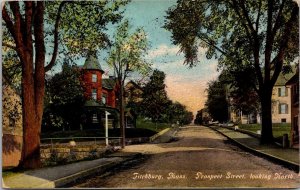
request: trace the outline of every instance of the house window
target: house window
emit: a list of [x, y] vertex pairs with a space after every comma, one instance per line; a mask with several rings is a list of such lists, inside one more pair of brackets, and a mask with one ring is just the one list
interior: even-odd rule
[[279, 88], [278, 89], [278, 96], [281, 97], [287, 96], [287, 94], [286, 87], [281, 87]]
[[288, 112], [288, 105], [286, 104], [279, 104], [279, 114], [287, 114]]
[[97, 89], [92, 89], [92, 95], [91, 93], [92, 99], [97, 100]]
[[281, 123], [286, 123], [286, 119], [284, 117], [282, 120], [281, 118]]
[[98, 119], [97, 114], [93, 114], [92, 117], [92, 123], [98, 123]]
[[92, 74], [92, 82], [97, 82], [97, 75], [96, 74]]
[[108, 95], [104, 94], [102, 96], [102, 104], [106, 105], [107, 101], [107, 96]]

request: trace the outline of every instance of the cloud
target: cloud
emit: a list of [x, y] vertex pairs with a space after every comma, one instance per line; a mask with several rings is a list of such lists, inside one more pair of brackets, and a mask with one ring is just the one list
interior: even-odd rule
[[150, 59], [154, 59], [158, 57], [167, 56], [173, 56], [181, 54], [179, 51], [181, 49], [177, 46], [167, 46], [166, 44], [162, 44], [157, 47], [159, 48], [154, 49], [149, 51], [147, 58]]
[[[158, 58], [165, 57], [176, 57], [183, 58], [184, 53], [180, 52], [180, 47], [178, 46], [164, 44], [160, 44], [156, 49], [153, 49], [148, 52], [147, 59], [153, 60]], [[198, 58], [202, 58], [207, 50], [207, 48], [203, 48], [201, 46], [198, 50]]]

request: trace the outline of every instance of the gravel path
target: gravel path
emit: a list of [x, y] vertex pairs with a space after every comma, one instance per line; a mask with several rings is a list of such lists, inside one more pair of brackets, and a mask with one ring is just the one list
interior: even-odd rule
[[124, 188], [153, 187], [159, 188], [200, 187], [257, 187], [280, 188], [294, 188], [299, 187], [300, 182], [298, 174], [275, 164], [246, 152], [231, 144], [226, 138], [206, 127], [194, 127], [185, 127], [180, 129], [176, 136], [177, 140], [170, 143], [134, 145], [129, 146], [123, 151], [132, 152], [141, 152], [150, 156], [146, 161], [129, 168], [114, 172], [105, 177], [97, 176], [92, 177], [74, 187], [96, 187], [111, 188], [115, 187]]

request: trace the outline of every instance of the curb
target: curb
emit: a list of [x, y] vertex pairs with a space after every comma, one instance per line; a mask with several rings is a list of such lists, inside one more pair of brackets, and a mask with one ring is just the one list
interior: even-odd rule
[[249, 152], [258, 156], [263, 157], [275, 163], [282, 165], [288, 169], [292, 170], [296, 172], [299, 172], [299, 164], [297, 164], [293, 162], [288, 161], [278, 157], [265, 153], [261, 152], [250, 147], [235, 140], [223, 133], [218, 130], [213, 128], [209, 126], [206, 126], [213, 130], [218, 132], [227, 138], [232, 141], [236, 144], [241, 148]]
[[149, 142], [152, 143], [166, 143], [172, 141], [172, 140], [174, 136], [177, 132], [179, 129], [179, 127], [174, 127], [172, 128], [167, 128], [163, 130], [149, 138]]
[[54, 183], [56, 188], [58, 187], [62, 187], [69, 184], [76, 182], [76, 180], [87, 177], [91, 175], [96, 173], [99, 175], [103, 174], [108, 170], [110, 169], [126, 162], [134, 159], [142, 155], [141, 153], [136, 153], [138, 154], [131, 155], [127, 156], [129, 155], [117, 157], [114, 158], [119, 158], [122, 160], [118, 161], [109, 161], [109, 162], [102, 165], [101, 165], [78, 172], [69, 176], [64, 177], [60, 179], [55, 180]]
[[[97, 173], [99, 175], [103, 174], [110, 169], [111, 169], [126, 162], [133, 160], [141, 156], [143, 154], [139, 153], [136, 153], [136, 154], [120, 156], [118, 157], [112, 156], [113, 160], [108, 160], [105, 162], [91, 168], [88, 168], [69, 175], [67, 176], [62, 177], [58, 179], [50, 180], [42, 182], [31, 187], [26, 187], [26, 189], [29, 188], [41, 189], [42, 188], [57, 188], [64, 187], [70, 184], [74, 183], [78, 180], [92, 175]], [[7, 188], [18, 189], [19, 187], [8, 186], [4, 186]], [[4, 185], [5, 182], [1, 184]]]
[[167, 128], [154, 135], [149, 138], [149, 142], [153, 142], [155, 140], [159, 137], [163, 135], [169, 131], [171, 130], [171, 128]]

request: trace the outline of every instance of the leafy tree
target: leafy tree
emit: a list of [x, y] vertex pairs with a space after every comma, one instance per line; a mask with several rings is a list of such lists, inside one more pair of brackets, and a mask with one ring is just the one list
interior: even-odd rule
[[193, 115], [192, 112], [187, 111], [186, 106], [185, 106], [178, 102], [177, 102], [170, 104], [168, 115], [169, 113], [170, 118], [170, 122], [173, 123], [177, 123], [181, 125], [186, 125], [191, 123], [193, 119]]
[[210, 119], [208, 115], [206, 114], [207, 110], [207, 108], [204, 108], [198, 111], [197, 112], [196, 117], [194, 121], [195, 124], [204, 124], [208, 123]]
[[150, 79], [148, 83], [146, 83], [145, 87], [144, 85], [141, 105], [142, 111], [143, 116], [146, 117], [150, 118], [156, 123], [164, 119], [167, 114], [167, 108], [169, 104], [170, 106], [170, 101], [167, 96], [167, 91], [166, 93], [164, 81], [165, 79], [165, 73], [156, 69], [150, 77]]
[[191, 123], [192, 122], [194, 117], [192, 112], [186, 111], [185, 110], [184, 117], [184, 118], [182, 122], [183, 125], [187, 125]]
[[212, 81], [208, 83], [207, 94], [207, 100], [205, 104], [205, 105], [207, 108], [209, 113], [213, 120], [216, 120], [220, 122], [223, 122], [228, 120], [228, 103], [226, 97], [226, 90], [225, 85], [221, 82], [217, 80], [216, 81]]
[[167, 12], [165, 28], [172, 32], [173, 43], [180, 45], [182, 51], [185, 55], [186, 63], [192, 66], [198, 63], [198, 48], [202, 47], [206, 49], [206, 57], [209, 58], [215, 57], [219, 59], [220, 66], [227, 67], [234, 67], [239, 64], [246, 65], [251, 65], [256, 71], [252, 74], [256, 76], [257, 86], [253, 85], [260, 99], [262, 115], [262, 127], [261, 144], [273, 142], [271, 110], [271, 102], [272, 90], [277, 79], [281, 71], [288, 67], [288, 64], [293, 61], [298, 54], [298, 32], [299, 28], [298, 23], [298, 15], [299, 9], [296, 2], [289, 0], [259, 0], [255, 1], [249, 0], [197, 0], [193, 1], [177, 0], [177, 6], [170, 8]]
[[67, 127], [70, 131], [70, 129], [79, 129], [81, 115], [83, 114], [84, 97], [83, 94], [84, 91], [80, 82], [81, 73], [76, 67], [72, 67], [66, 63], [63, 66], [62, 72], [56, 74], [46, 82], [46, 94], [45, 107], [43, 117], [43, 128], [50, 130], [54, 130], [61, 127], [64, 131]]
[[[5, 2], [2, 10], [2, 14], [4, 29], [3, 45], [14, 50], [18, 56], [20, 63], [22, 72], [21, 85], [22, 92], [23, 120], [23, 139], [22, 154], [20, 166], [24, 168], [36, 168], [41, 166], [40, 157], [40, 135], [43, 111], [45, 83], [45, 72], [49, 71], [55, 64], [57, 56], [59, 52], [59, 44], [63, 44], [60, 50], [67, 48], [72, 54], [68, 56], [78, 53], [85, 52], [76, 47], [80, 44], [84, 47], [103, 47], [103, 31], [108, 23], [118, 21], [121, 17], [121, 12], [118, 11], [119, 7], [127, 3], [127, 1], [92, 1], [88, 2], [80, 1], [54, 1], [50, 2], [36, 1], [15, 1]], [[46, 54], [49, 53], [50, 61], [46, 64]]]
[[114, 35], [114, 39], [111, 45], [108, 60], [108, 64], [113, 67], [116, 74], [118, 82], [120, 86], [119, 100], [120, 112], [120, 125], [122, 140], [122, 147], [125, 147], [125, 126], [124, 111], [125, 105], [124, 101], [125, 97], [124, 88], [125, 80], [129, 77], [130, 73], [136, 72], [142, 75], [146, 75], [151, 69], [150, 64], [143, 59], [143, 57], [146, 53], [148, 49], [148, 41], [145, 32], [142, 28], [138, 28], [131, 34], [128, 20], [126, 20], [118, 26], [116, 31]]
[[253, 86], [253, 84], [256, 84], [255, 80], [256, 80], [254, 75], [252, 73], [254, 72], [254, 68], [250, 67], [248, 65], [244, 66], [240, 66], [243, 68], [234, 68], [223, 70], [219, 77], [219, 81], [227, 87], [227, 99], [231, 102], [228, 102], [232, 107], [234, 111], [241, 111], [241, 110], [245, 113], [258, 113], [260, 110], [259, 99], [258, 95]]
[[196, 117], [194, 121], [195, 124], [202, 124], [203, 122], [202, 114], [203, 110], [202, 109], [198, 111], [197, 112]]

